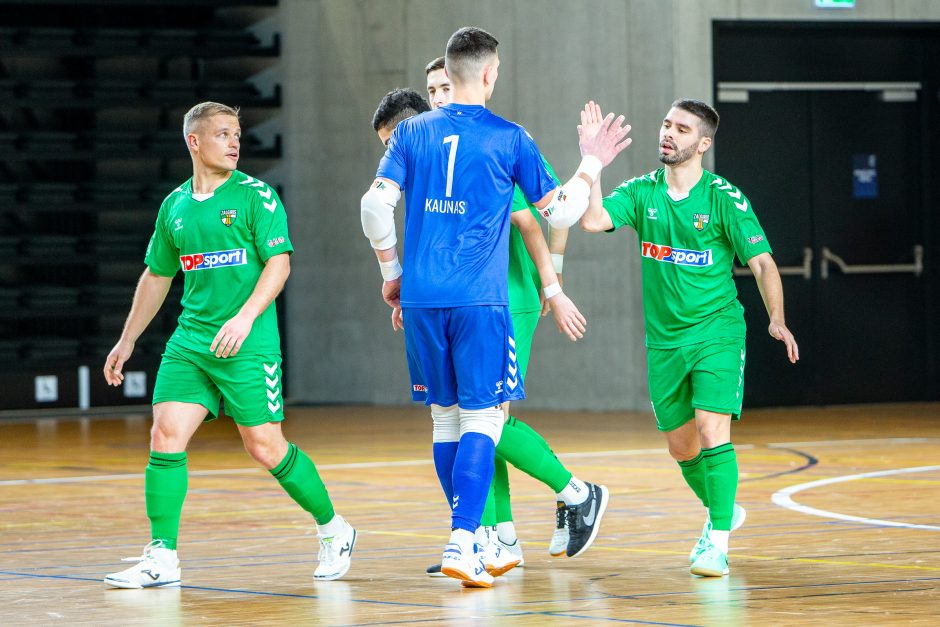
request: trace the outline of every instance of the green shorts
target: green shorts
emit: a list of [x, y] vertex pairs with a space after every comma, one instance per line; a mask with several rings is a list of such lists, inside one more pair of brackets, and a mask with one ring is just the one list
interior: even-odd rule
[[672, 431], [694, 418], [695, 408], [723, 414], [731, 414], [734, 420], [740, 419], [742, 405], [745, 358], [745, 340], [741, 338], [719, 338], [701, 343], [669, 349], [648, 348], [648, 364], [650, 396], [659, 431]]
[[167, 344], [157, 375], [154, 390], [153, 403], [172, 401], [200, 404], [209, 410], [208, 421], [217, 418], [220, 399], [224, 399], [226, 413], [238, 424], [244, 426], [256, 426], [270, 422], [278, 422], [284, 420], [281, 378], [281, 354], [261, 355], [239, 355], [226, 358], [218, 358], [212, 353], [202, 353]]
[[515, 342], [516, 355], [519, 366], [522, 379], [525, 380], [534, 334], [538, 323], [541, 316], [540, 311], [531, 312], [511, 313], [513, 328], [513, 338]]

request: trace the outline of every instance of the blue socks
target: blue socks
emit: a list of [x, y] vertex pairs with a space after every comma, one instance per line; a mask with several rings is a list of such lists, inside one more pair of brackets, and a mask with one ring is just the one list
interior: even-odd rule
[[[494, 471], [495, 446], [490, 436], [470, 431], [460, 438], [453, 464], [451, 502], [453, 511], [452, 520], [452, 528], [475, 532], [479, 525]], [[437, 463], [437, 444], [435, 444], [435, 463]], [[441, 478], [441, 468], [438, 466], [438, 473]]]
[[443, 490], [447, 499], [448, 506], [452, 508], [453, 504], [454, 489], [453, 484], [453, 471], [458, 449], [458, 442], [433, 442], [433, 458], [436, 471]]

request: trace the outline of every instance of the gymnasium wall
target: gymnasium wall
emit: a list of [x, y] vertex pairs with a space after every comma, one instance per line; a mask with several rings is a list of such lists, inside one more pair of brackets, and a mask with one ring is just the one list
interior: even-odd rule
[[[539, 0], [444, 2], [425, 0], [281, 0], [277, 16], [266, 26], [282, 32], [283, 46], [278, 78], [284, 86], [282, 121], [285, 158], [269, 180], [283, 182], [296, 252], [286, 297], [290, 397], [301, 402], [407, 404], [410, 398], [402, 335], [391, 331], [388, 308], [379, 297], [380, 277], [371, 249], [361, 234], [358, 213], [359, 199], [372, 180], [382, 148], [371, 128], [371, 116], [380, 97], [392, 88], [405, 86], [424, 91], [424, 64], [443, 53], [447, 37], [460, 26], [475, 25], [487, 29], [500, 40], [500, 75], [490, 109], [525, 126], [563, 178], [569, 176], [579, 160], [575, 128], [580, 107], [591, 98], [608, 110], [625, 113], [634, 127], [634, 143], [604, 174], [605, 192], [624, 179], [655, 169], [658, 126], [671, 101], [679, 96], [712, 100], [711, 20], [720, 19], [940, 20], [940, 3], [927, 0], [859, 1], [856, 9], [833, 11], [814, 9], [812, 0], [594, 0], [590, 2]], [[526, 383], [529, 408], [578, 409], [648, 409], [639, 267], [632, 230], [611, 235], [588, 235], [575, 228], [570, 235], [565, 270], [566, 291], [588, 318], [589, 334], [575, 345], [562, 338], [548, 319], [539, 328]], [[721, 151], [720, 133], [714, 149]]]

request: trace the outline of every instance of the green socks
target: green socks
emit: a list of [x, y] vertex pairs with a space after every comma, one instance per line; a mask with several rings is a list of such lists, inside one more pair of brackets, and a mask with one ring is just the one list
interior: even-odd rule
[[703, 453], [701, 450], [696, 457], [690, 460], [678, 461], [681, 472], [686, 482], [707, 509], [709, 503], [706, 484], [707, 474], [707, 470]]
[[500, 522], [507, 522], [513, 520], [510, 498], [510, 489], [507, 463], [503, 458], [497, 455], [494, 462], [494, 467], [493, 486], [495, 498], [495, 518], [491, 525], [496, 525]]
[[481, 516], [480, 525], [483, 527], [493, 527], [497, 525], [495, 486], [496, 479], [494, 475], [494, 479], [490, 484], [488, 493], [483, 512]]
[[160, 453], [151, 451], [148, 465], [145, 470], [145, 491], [146, 511], [151, 523], [152, 540], [162, 540], [164, 548], [176, 550], [182, 506], [186, 495], [188, 484], [187, 457], [186, 452], [172, 453]]
[[319, 526], [328, 523], [334, 516], [333, 507], [326, 489], [311, 459], [291, 442], [287, 453], [282, 461], [270, 472], [292, 498], [306, 511], [312, 514]]
[[738, 465], [735, 451], [732, 443], [728, 442], [710, 449], [703, 449], [701, 453], [707, 468], [706, 475], [707, 499], [709, 514], [713, 529], [721, 531], [728, 531], [731, 527], [732, 517], [738, 481]]
[[[544, 439], [524, 423], [511, 417], [504, 425], [501, 437], [496, 449], [497, 456], [545, 484], [555, 493], [561, 492], [573, 476], [553, 454]], [[508, 494], [508, 486], [505, 493]]]

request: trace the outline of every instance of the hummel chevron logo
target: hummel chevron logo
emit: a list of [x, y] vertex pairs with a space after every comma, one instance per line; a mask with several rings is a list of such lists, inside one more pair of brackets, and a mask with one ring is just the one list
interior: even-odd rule
[[718, 187], [718, 189], [724, 191], [732, 189], [733, 187], [731, 184], [726, 182], [724, 185]]
[[512, 363], [517, 361], [517, 355], [515, 351], [511, 350], [510, 350], [509, 355], [509, 359]]
[[268, 388], [274, 389], [277, 385], [279, 381], [279, 377], [275, 376], [273, 379], [268, 377], [265, 377], [266, 384]]
[[511, 348], [515, 349], [516, 345], [516, 344], [513, 338], [509, 336], [508, 341]]
[[509, 364], [507, 367], [510, 373], [513, 377], [515, 376], [518, 370], [518, 368], [512, 364]]
[[148, 575], [153, 581], [155, 581], [159, 579], [160, 575], [159, 573], [154, 574], [151, 570], [142, 570], [141, 573], [144, 574]]
[[275, 413], [279, 410], [281, 406], [280, 402], [273, 403], [269, 402], [268, 401], [268, 406], [269, 410], [273, 413]]
[[276, 388], [272, 390], [267, 390], [267, 395], [270, 401], [272, 401], [276, 400], [280, 392], [280, 390]]
[[507, 386], [510, 390], [515, 390], [518, 384], [518, 380], [514, 378], [507, 378], [506, 382]]
[[278, 365], [275, 361], [275, 363], [269, 366], [268, 364], [263, 364], [263, 365], [265, 372], [269, 375], [274, 375], [277, 370], [278, 366]]
[[270, 200], [272, 201], [263, 203], [263, 206], [268, 210], [273, 213], [275, 210], [277, 206], [277, 201], [275, 200]]
[[452, 509], [456, 509], [459, 503], [459, 495], [454, 495], [452, 501]]
[[270, 189], [268, 189], [264, 191], [259, 191], [257, 192], [260, 196], [266, 200], [268, 200], [271, 198], [272, 192]]
[[739, 199], [741, 197], [741, 193], [738, 189], [733, 192], [729, 191], [728, 193], [727, 191], [728, 197], [729, 196], [735, 199]]
[[240, 183], [240, 185], [244, 185], [253, 183], [256, 179], [250, 176], [246, 175], [246, 179]]
[[743, 212], [746, 212], [748, 208], [748, 204], [746, 200], [743, 201], [734, 203], [736, 207], [737, 208]]

